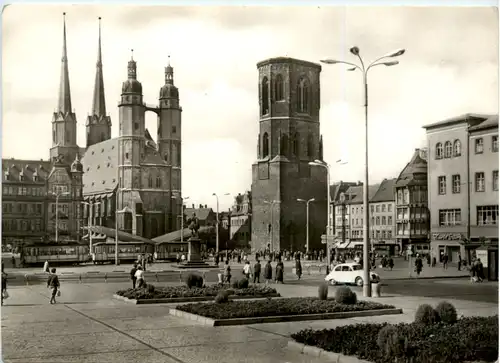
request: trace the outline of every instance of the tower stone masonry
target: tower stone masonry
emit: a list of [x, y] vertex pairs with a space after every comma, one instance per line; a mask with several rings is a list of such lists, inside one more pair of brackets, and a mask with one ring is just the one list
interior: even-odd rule
[[327, 172], [324, 167], [308, 165], [310, 162], [323, 159], [319, 120], [320, 102], [320, 79], [321, 65], [292, 58], [279, 57], [265, 60], [257, 64], [259, 87], [259, 134], [257, 140], [257, 160], [252, 166], [252, 250], [262, 250], [268, 248], [275, 251], [281, 250], [304, 251], [306, 242], [306, 205], [297, 201], [298, 197], [307, 200], [315, 197], [315, 202], [310, 202], [309, 219], [309, 241], [311, 250], [322, 248], [321, 236], [326, 230], [327, 194]]

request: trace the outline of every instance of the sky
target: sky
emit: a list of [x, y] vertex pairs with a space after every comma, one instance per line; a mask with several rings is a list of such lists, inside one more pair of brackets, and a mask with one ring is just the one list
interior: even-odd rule
[[[412, 156], [415, 148], [426, 147], [424, 125], [466, 113], [498, 113], [498, 14], [496, 8], [448, 7], [305, 7], [243, 7], [83, 5], [17, 5], [4, 8], [2, 27], [3, 44], [2, 61], [2, 158], [48, 159], [51, 145], [51, 117], [57, 104], [62, 48], [62, 12], [66, 12], [69, 69], [73, 107], [78, 118], [78, 145], [85, 146], [85, 120], [91, 108], [98, 39], [98, 16], [102, 17], [102, 51], [107, 110], [112, 120], [113, 138], [118, 134], [118, 105], [122, 83], [127, 77], [127, 63], [133, 48], [145, 102], [155, 104], [164, 81], [164, 69], [170, 56], [175, 85], [179, 87], [182, 115], [183, 195], [193, 202], [215, 207], [214, 192], [220, 196], [220, 211], [229, 208], [235, 195], [251, 189], [251, 167], [257, 156], [258, 115], [258, 81], [257, 62], [271, 57], [286, 56], [317, 62], [326, 57], [356, 62], [348, 48], [357, 45], [366, 63], [400, 47], [407, 50], [396, 67], [375, 67], [369, 73], [369, 147], [370, 183], [397, 176]], [[324, 158], [331, 166], [331, 181], [356, 181], [364, 179], [364, 120], [362, 75], [358, 72], [347, 72], [344, 65], [324, 65], [321, 75], [321, 131], [324, 141]], [[155, 139], [156, 115], [147, 112], [146, 125]]]

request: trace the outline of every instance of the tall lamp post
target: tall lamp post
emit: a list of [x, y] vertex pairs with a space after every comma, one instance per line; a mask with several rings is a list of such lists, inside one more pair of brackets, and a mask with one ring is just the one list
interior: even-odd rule
[[91, 255], [92, 253], [92, 243], [93, 245], [92, 237], [92, 233], [91, 229], [92, 225], [92, 215], [94, 202], [88, 202], [82, 201], [81, 203], [88, 206], [88, 224], [89, 244], [89, 248]]
[[265, 201], [264, 202], [265, 204], [269, 204], [271, 207], [271, 232], [270, 230], [271, 236], [271, 252], [274, 252], [274, 205], [280, 203], [280, 201], [276, 200], [271, 201], [273, 202]]
[[330, 169], [329, 164], [324, 161], [318, 160], [313, 161], [315, 162], [309, 162], [309, 165], [314, 166], [319, 166], [325, 168], [327, 172], [327, 224], [326, 231], [325, 235], [326, 235], [327, 264], [326, 273], [329, 274], [329, 270], [331, 262], [331, 255], [329, 245], [329, 241], [330, 241], [329, 237], [331, 234], [330, 208]]
[[[216, 197], [216, 254], [220, 253], [219, 252], [219, 198], [216, 192], [211, 195]], [[230, 195], [229, 193], [225, 193], [224, 196]]]
[[354, 45], [349, 51], [359, 59], [360, 65], [350, 62], [331, 59], [324, 59], [320, 61], [326, 64], [345, 64], [350, 66], [349, 71], [353, 71], [357, 70], [361, 71], [363, 76], [364, 96], [365, 118], [365, 172], [363, 190], [363, 206], [364, 222], [363, 239], [364, 243], [363, 254], [363, 293], [365, 297], [371, 297], [370, 267], [369, 254], [370, 250], [369, 241], [369, 194], [368, 151], [368, 85], [367, 78], [368, 72], [371, 68], [379, 65], [392, 66], [399, 64], [398, 60], [387, 61], [388, 58], [392, 58], [400, 56], [405, 53], [405, 49], [399, 49], [376, 59], [366, 67], [364, 62], [360, 55], [360, 49]]
[[67, 196], [71, 194], [68, 192], [60, 192], [58, 193], [50, 192], [48, 193], [56, 197], [56, 215], [55, 234], [55, 239], [56, 245], [58, 242], [58, 230], [59, 226], [58, 223], [58, 218], [59, 214], [58, 211], [59, 211], [58, 207], [59, 197], [62, 196]]
[[307, 200], [301, 199], [300, 198], [296, 200], [299, 202], [303, 202], [306, 203], [306, 256], [309, 252], [309, 203], [315, 201], [315, 198], [312, 198], [306, 201]]

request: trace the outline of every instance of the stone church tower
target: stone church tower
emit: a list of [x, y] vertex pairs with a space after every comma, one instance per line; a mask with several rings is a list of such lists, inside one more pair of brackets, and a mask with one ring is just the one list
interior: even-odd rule
[[326, 169], [320, 166], [310, 166], [310, 162], [323, 159], [323, 150], [319, 119], [320, 103], [320, 79], [321, 65], [296, 59], [280, 57], [266, 60], [257, 64], [259, 75], [259, 133], [257, 143], [257, 160], [252, 166], [252, 249], [257, 250], [268, 248], [275, 251], [281, 250], [304, 251], [306, 240], [306, 206], [296, 200], [315, 198], [315, 202], [310, 203], [309, 218], [310, 250], [323, 248], [320, 236], [325, 233], [327, 221], [327, 176]]

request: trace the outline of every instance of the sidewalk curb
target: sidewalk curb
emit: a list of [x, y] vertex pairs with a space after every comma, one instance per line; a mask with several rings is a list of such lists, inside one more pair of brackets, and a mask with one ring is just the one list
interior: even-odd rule
[[338, 363], [372, 363], [365, 360], [362, 360], [356, 357], [343, 355], [343, 354], [331, 352], [317, 347], [311, 346], [305, 344], [299, 343], [293, 340], [289, 340], [287, 344], [287, 349], [302, 354], [318, 358], [322, 358], [324, 357], [330, 361]]
[[455, 279], [470, 278], [470, 275], [458, 275], [456, 276], [441, 276], [417, 277], [394, 278], [387, 278], [381, 280], [383, 281], [396, 281], [417, 280], [421, 280], [442, 279]]

